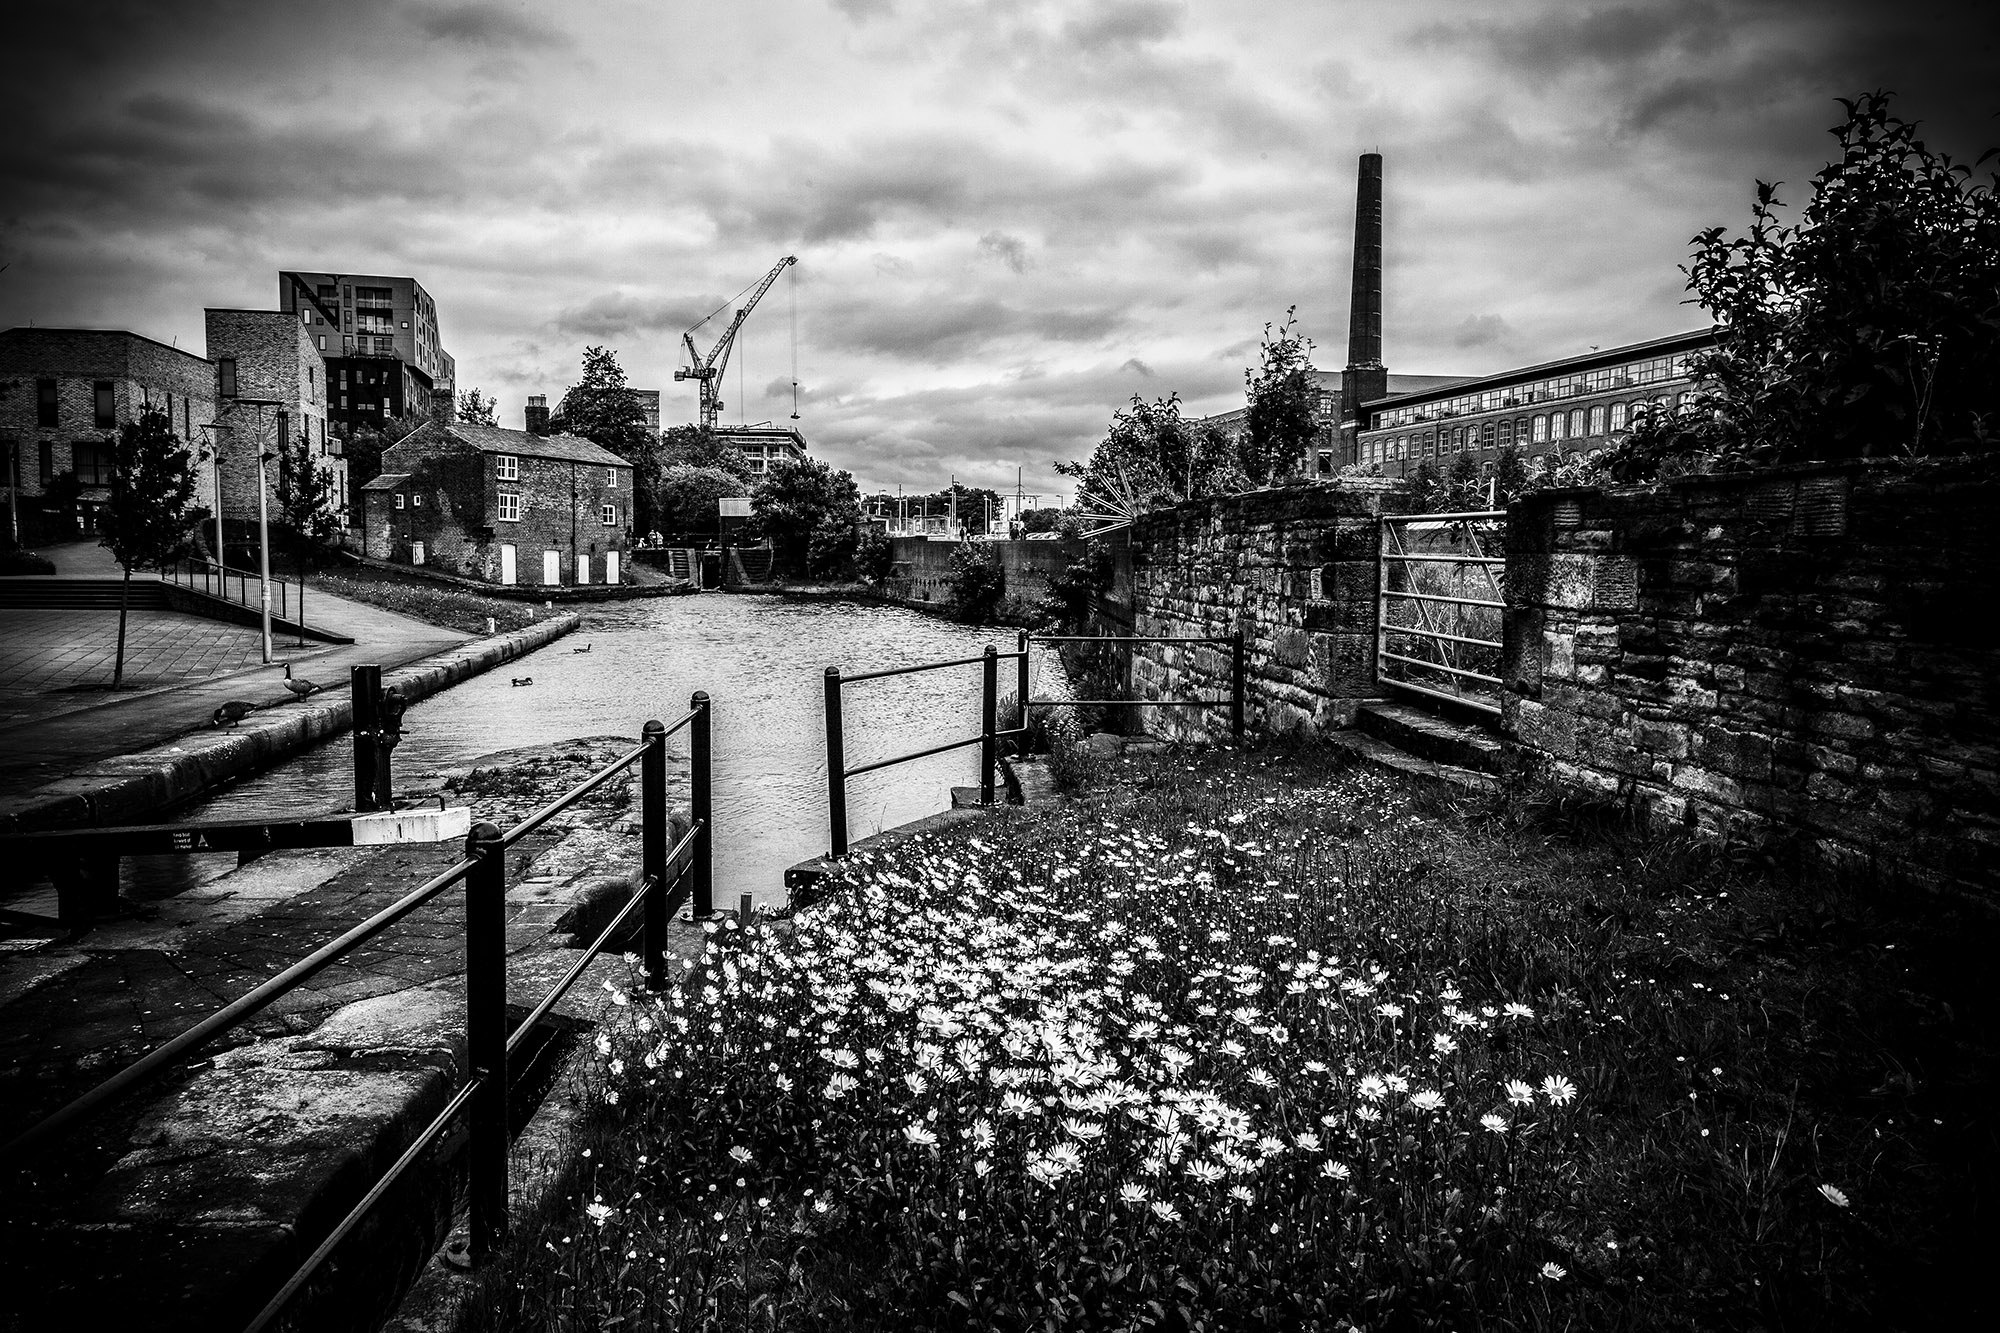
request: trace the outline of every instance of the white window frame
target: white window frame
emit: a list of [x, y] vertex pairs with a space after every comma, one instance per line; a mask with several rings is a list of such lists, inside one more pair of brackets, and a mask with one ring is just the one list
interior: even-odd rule
[[521, 517], [521, 497], [518, 492], [497, 492], [496, 517], [497, 521], [518, 522]]
[[394, 494], [393, 501], [393, 508], [397, 510], [403, 510], [406, 506], [405, 495], [399, 492]]
[[514, 455], [501, 454], [496, 456], [496, 479], [504, 481], [514, 481], [519, 479], [519, 458]]
[[602, 504], [601, 509], [601, 525], [607, 527], [616, 527], [618, 523], [617, 508], [616, 504]]

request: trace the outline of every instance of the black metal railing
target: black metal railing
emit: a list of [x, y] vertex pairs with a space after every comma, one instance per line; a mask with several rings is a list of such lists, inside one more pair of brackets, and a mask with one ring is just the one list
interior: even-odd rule
[[[1231, 693], [1229, 699], [1069, 699], [1040, 701], [1043, 707], [1072, 706], [1121, 706], [1215, 708], [1229, 708], [1232, 737], [1240, 743], [1245, 731], [1246, 695], [1246, 645], [1243, 633], [1239, 631], [1231, 635], [1218, 637], [1044, 635], [1024, 636], [1024, 649], [1028, 642], [1094, 644], [1178, 644], [1228, 646], [1230, 650]], [[1022, 730], [1027, 728], [1029, 703], [1024, 687], [1022, 698]]]
[[[261, 599], [248, 596], [248, 589], [259, 585], [261, 576], [256, 572], [237, 569], [202, 559], [184, 559], [165, 566], [161, 575], [169, 582], [257, 610], [261, 605]], [[290, 619], [292, 605], [304, 606], [302, 593], [294, 591], [297, 584], [274, 575], [269, 580], [272, 590], [272, 613], [282, 619]]]
[[[825, 714], [831, 857], [844, 857], [848, 850], [846, 779], [880, 769], [975, 745], [981, 746], [980, 804], [994, 804], [999, 739], [1023, 733], [1024, 726], [1002, 731], [998, 727], [998, 662], [1005, 657], [1018, 661], [1018, 696], [1025, 702], [1028, 682], [1028, 637], [1024, 632], [1015, 651], [1003, 654], [991, 643], [978, 656], [844, 675], [837, 665], [825, 669]], [[978, 664], [983, 668], [980, 732], [972, 736], [851, 768], [845, 767], [842, 689], [847, 684]]]
[[[697, 920], [712, 915], [711, 704], [705, 692], [695, 692], [688, 712], [672, 723], [646, 722], [641, 742], [505, 832], [487, 821], [473, 827], [461, 860], [69, 1103], [0, 1148], [0, 1162], [18, 1166], [33, 1149], [74, 1128], [108, 1103], [173, 1066], [461, 882], [465, 885], [466, 986], [468, 1081], [258, 1313], [245, 1332], [256, 1333], [277, 1317], [337, 1246], [462, 1113], [467, 1116], [468, 1213], [474, 1262], [490, 1257], [507, 1232], [509, 1127], [507, 1102], [509, 1058], [595, 959], [641, 913], [641, 956], [648, 988], [666, 986], [665, 946], [668, 922], [685, 898]], [[640, 764], [642, 856], [640, 887], [564, 975], [511, 1033], [506, 1026], [505, 851], [512, 845], [635, 763]], [[666, 795], [666, 740], [681, 729], [690, 730], [691, 815], [687, 831], [670, 845]]]

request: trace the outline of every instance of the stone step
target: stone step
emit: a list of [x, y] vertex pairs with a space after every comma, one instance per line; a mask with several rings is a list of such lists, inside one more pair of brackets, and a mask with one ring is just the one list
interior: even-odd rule
[[1440, 763], [1413, 755], [1372, 735], [1352, 729], [1329, 732], [1327, 739], [1329, 743], [1349, 751], [1364, 759], [1395, 771], [1438, 780], [1471, 792], [1494, 793], [1501, 789], [1500, 779], [1492, 774], [1448, 763]]
[[1502, 744], [1496, 732], [1477, 723], [1447, 718], [1404, 704], [1378, 701], [1361, 705], [1355, 725], [1362, 732], [1418, 758], [1473, 771], [1495, 774], [1501, 772]]

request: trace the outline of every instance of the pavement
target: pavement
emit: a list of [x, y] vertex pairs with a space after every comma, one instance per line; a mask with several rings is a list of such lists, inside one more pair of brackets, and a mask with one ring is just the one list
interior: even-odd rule
[[[109, 681], [108, 643], [115, 643], [117, 617], [101, 611], [0, 610], [0, 814], [31, 800], [43, 786], [101, 760], [154, 747], [210, 725], [217, 705], [240, 699], [267, 708], [290, 706], [293, 698], [283, 687], [284, 669], [344, 695], [351, 666], [372, 663], [389, 670], [468, 642], [468, 636], [360, 602], [315, 590], [309, 610], [311, 623], [354, 640], [351, 645], [306, 644], [276, 638], [272, 663], [262, 664], [258, 631], [167, 611], [133, 614], [127, 623], [127, 668], [137, 689], [113, 695], [76, 688]], [[57, 578], [116, 578], [122, 573], [105, 548], [81, 541], [41, 551], [57, 565]]]

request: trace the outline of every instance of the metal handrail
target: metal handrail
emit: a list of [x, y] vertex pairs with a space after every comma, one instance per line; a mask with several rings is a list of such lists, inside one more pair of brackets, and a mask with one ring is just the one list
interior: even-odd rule
[[[510, 1056], [635, 914], [644, 909], [642, 953], [649, 988], [665, 986], [664, 950], [667, 921], [691, 891], [696, 916], [712, 916], [711, 736], [708, 695], [696, 691], [689, 711], [669, 726], [653, 720], [643, 728], [644, 740], [505, 832], [488, 822], [474, 826], [463, 858], [391, 904], [57, 1110], [0, 1148], [0, 1160], [14, 1159], [254, 1014], [455, 885], [466, 884], [466, 955], [468, 1081], [255, 1317], [245, 1333], [256, 1333], [276, 1317], [344, 1238], [460, 1113], [472, 1108], [470, 1223], [475, 1260], [489, 1256], [505, 1235], [507, 1200], [507, 1063]], [[505, 1030], [505, 850], [548, 820], [641, 759], [643, 868], [638, 890], [513, 1033]], [[666, 838], [665, 743], [668, 736], [692, 725], [692, 820], [686, 833], [669, 849]]]
[[[1246, 657], [1244, 636], [1240, 631], [1230, 636], [1214, 637], [1076, 635], [1062, 636], [1029, 636], [1032, 641], [1063, 643], [1167, 643], [1229, 645], [1232, 650], [1231, 672], [1232, 690], [1229, 700], [1194, 699], [1190, 700], [1076, 699], [1042, 700], [1043, 707], [1112, 706], [1134, 704], [1150, 707], [1230, 707], [1233, 737], [1240, 742], [1245, 731], [1246, 693]], [[1023, 690], [1023, 733], [1027, 730], [1028, 706]]]

